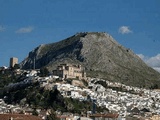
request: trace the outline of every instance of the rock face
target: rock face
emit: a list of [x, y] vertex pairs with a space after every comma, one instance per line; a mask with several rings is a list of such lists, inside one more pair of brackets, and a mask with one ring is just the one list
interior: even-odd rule
[[96, 77], [119, 82], [129, 85], [143, 87], [149, 87], [153, 86], [158, 83], [160, 83], [160, 74], [151, 68], [146, 65], [140, 58], [129, 49], [127, 49], [115, 41], [110, 35], [106, 33], [93, 32], [87, 33], [79, 33], [73, 36], [59, 42], [50, 44], [42, 45], [41, 45], [34, 50], [29, 53], [29, 55], [21, 64], [23, 68], [28, 69], [33, 68], [33, 64], [35, 60], [35, 66], [36, 68], [47, 67], [51, 72], [58, 65], [62, 63], [65, 63], [80, 64], [85, 67], [88, 76], [92, 77]]

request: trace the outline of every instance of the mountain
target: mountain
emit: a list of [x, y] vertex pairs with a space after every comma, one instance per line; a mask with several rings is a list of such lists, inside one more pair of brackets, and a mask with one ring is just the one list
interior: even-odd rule
[[141, 87], [153, 87], [160, 83], [160, 74], [151, 68], [146, 65], [140, 58], [129, 49], [126, 48], [121, 45], [114, 40], [109, 34], [101, 32], [87, 32], [83, 33], [78, 33], [64, 40], [54, 43], [49, 44], [41, 45], [30, 52], [28, 57], [21, 63], [22, 68], [27, 69], [33, 68], [34, 60], [35, 62], [35, 67], [38, 68], [46, 67], [51, 71], [56, 68], [56, 66], [62, 63], [65, 63], [80, 64], [85, 67], [87, 74], [87, 76], [94, 77], [102, 78], [107, 80], [119, 82], [129, 85]]

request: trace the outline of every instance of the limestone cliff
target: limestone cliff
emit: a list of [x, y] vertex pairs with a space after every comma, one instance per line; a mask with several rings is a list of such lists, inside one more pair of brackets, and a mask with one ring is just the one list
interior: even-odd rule
[[92, 32], [88, 32], [84, 33], [79, 33], [64, 40], [60, 41], [56, 43], [41, 45], [34, 50], [29, 53], [29, 55], [21, 64], [23, 68], [28, 69], [33, 68], [33, 63], [35, 58], [36, 64], [35, 63], [36, 68], [47, 67], [51, 72], [58, 65], [61, 63], [65, 63], [80, 64], [86, 68], [87, 76], [102, 78], [113, 81], [117, 81], [128, 85], [143, 87], [148, 87], [153, 86], [158, 83], [160, 83], [160, 74], [151, 68], [146, 65], [136, 54], [134, 54], [131, 50], [124, 47], [115, 41], [110, 35], [106, 33]]

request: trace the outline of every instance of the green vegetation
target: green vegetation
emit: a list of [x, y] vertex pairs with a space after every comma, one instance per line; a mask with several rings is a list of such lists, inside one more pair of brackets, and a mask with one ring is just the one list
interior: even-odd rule
[[[12, 104], [10, 103], [15, 104], [17, 103], [23, 105], [28, 104], [32, 107], [35, 108], [39, 107], [45, 109], [47, 109], [51, 107], [55, 109], [55, 110], [59, 109], [63, 111], [67, 111], [65, 109], [64, 99], [63, 98], [57, 89], [49, 91], [50, 90], [44, 90], [44, 88], [40, 88], [39, 85], [39, 83], [35, 83], [29, 86], [21, 87], [16, 88], [18, 89], [3, 90], [3, 92], [2, 96], [6, 96], [5, 101], [7, 103]], [[22, 101], [24, 98], [25, 100], [22, 104]]]
[[0, 71], [0, 88], [2, 88], [12, 82], [15, 82], [16, 80], [16, 76], [12, 73], [14, 72], [10, 70], [6, 70], [4, 71]]
[[18, 69], [20, 69], [20, 65], [19, 64], [15, 64], [13, 68], [13, 70]]
[[109, 87], [108, 86], [106, 83], [106, 81], [98, 81], [94, 83], [96, 84], [100, 84], [101, 85], [105, 88]]
[[41, 68], [40, 71], [39, 76], [41, 77], [45, 77], [49, 75], [49, 72], [47, 68], [45, 67], [43, 68]]
[[46, 119], [47, 120], [60, 120], [59, 117], [58, 119], [55, 112], [52, 108], [49, 114]]
[[[46, 90], [43, 88], [41, 88], [39, 82], [21, 85], [19, 85], [15, 87], [5, 87], [11, 83], [14, 83], [22, 81], [26, 78], [26, 73], [23, 73], [23, 75], [18, 75], [14, 74], [14, 69], [9, 69], [11, 70], [5, 70], [4, 72], [0, 71], [0, 98], [5, 98], [4, 101], [9, 104], [21, 104], [19, 105], [24, 106], [27, 104], [32, 108], [51, 109], [53, 110], [49, 116], [46, 118], [49, 120], [55, 117], [54, 112], [55, 111], [57, 110], [63, 112], [69, 112], [81, 114], [81, 113], [85, 114], [87, 111], [91, 111], [92, 109], [92, 104], [91, 100], [85, 101], [80, 101], [77, 99], [68, 98], [64, 98], [57, 89], [51, 90]], [[42, 68], [40, 73], [42, 76], [46, 76], [48, 74], [48, 70], [46, 68]], [[97, 107], [97, 111], [101, 111], [105, 109]], [[72, 81], [72, 79], [68, 79], [68, 81], [66, 82], [71, 83]], [[83, 80], [83, 82], [86, 86], [87, 84], [87, 82]], [[36, 111], [33, 111], [34, 116], [35, 115], [37, 114]]]
[[71, 84], [72, 84], [72, 80], [74, 79], [65, 79], [66, 83]]
[[[14, 83], [19, 82], [25, 79], [23, 78], [26, 78], [26, 73], [24, 73], [21, 75], [16, 75], [15, 73], [15, 69], [17, 68], [10, 68], [12, 69], [0, 70], [0, 89], [1, 89], [11, 83]], [[18, 67], [18, 64], [16, 64], [15, 67]]]
[[81, 80], [85, 86], [88, 86], [88, 82], [83, 79]]
[[3, 92], [2, 96], [6, 96], [5, 101], [6, 103], [11, 104], [17, 104], [17, 103], [23, 106], [27, 104], [33, 108], [50, 109], [50, 108], [54, 110], [54, 111], [58, 110], [62, 112], [69, 112], [81, 114], [82, 110], [84, 112], [92, 110], [92, 102], [90, 101], [80, 101], [77, 99], [67, 98], [63, 98], [63, 97], [57, 89], [49, 91], [39, 87], [39, 83], [37, 82], [30, 86], [24, 86], [12, 89], [3, 90]]
[[69, 112], [81, 114], [82, 110], [84, 113], [87, 112], [89, 110], [91, 110], [92, 106], [91, 102], [85, 101], [81, 101], [81, 103], [78, 99], [66, 98], [65, 97], [65, 102], [67, 106], [67, 109]]
[[[55, 111], [56, 110], [63, 112], [69, 112], [81, 114], [82, 112], [85, 113], [88, 111], [92, 110], [92, 102], [90, 101], [80, 101], [77, 99], [67, 98], [63, 98], [63, 97], [57, 89], [51, 90], [45, 90], [44, 88], [40, 88], [38, 81], [37, 83], [31, 84], [33, 85], [24, 86], [12, 89], [4, 89], [1, 96], [6, 96], [5, 98], [5, 102], [9, 104], [17, 104], [17, 103], [23, 106], [23, 105], [27, 104], [33, 108], [52, 109]], [[97, 110], [102, 112], [102, 108], [98, 108], [97, 106]], [[53, 114], [52, 114], [47, 118], [49, 119], [53, 117]], [[36, 113], [35, 114], [36, 116]]]

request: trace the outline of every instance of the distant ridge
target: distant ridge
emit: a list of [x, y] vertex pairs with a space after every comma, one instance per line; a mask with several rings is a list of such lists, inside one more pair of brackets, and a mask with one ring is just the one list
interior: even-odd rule
[[145, 88], [153, 87], [158, 84], [160, 83], [160, 74], [154, 70], [150, 67], [149, 67], [135, 54], [129, 49], [126, 48], [121, 45], [116, 41], [109, 34], [102, 32], [85, 32], [83, 33], [78, 33], [64, 40], [54, 43], [43, 45], [41, 45], [30, 52], [28, 57], [24, 60], [23, 60], [21, 64], [22, 68], [27, 69], [33, 68], [33, 62], [35, 58], [36, 64], [35, 63], [36, 68], [38, 68], [47, 67], [51, 72], [58, 65], [62, 63], [69, 63], [80, 64], [86, 68], [87, 76], [101, 78], [112, 81], [115, 81], [123, 83], [127, 85], [129, 85], [141, 87], [147, 87]]

